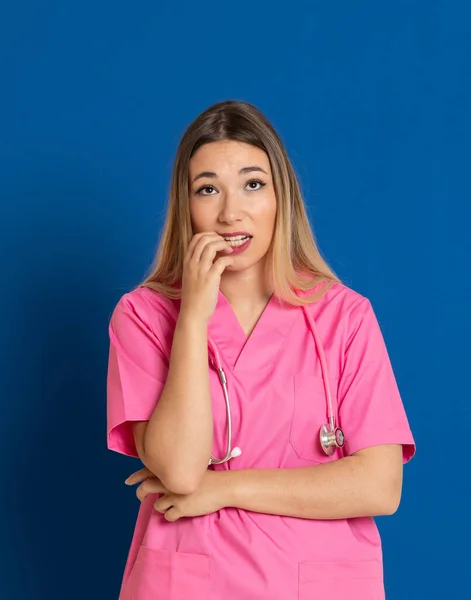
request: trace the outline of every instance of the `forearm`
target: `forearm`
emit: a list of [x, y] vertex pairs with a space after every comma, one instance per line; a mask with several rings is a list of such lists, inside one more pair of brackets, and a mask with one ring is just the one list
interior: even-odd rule
[[372, 469], [368, 461], [359, 456], [351, 456], [320, 465], [289, 469], [258, 469], [226, 471], [221, 473], [225, 480], [221, 483], [225, 496], [225, 505], [256, 512], [312, 519], [340, 519], [391, 514], [397, 509], [400, 496], [400, 482], [391, 478], [387, 473], [381, 474]]
[[199, 484], [207, 468], [212, 446], [213, 426], [209, 384], [207, 349], [207, 324], [203, 322], [180, 315], [175, 330], [166, 385], [148, 424], [144, 439], [146, 465], [166, 483], [170, 489], [180, 493], [189, 493]]

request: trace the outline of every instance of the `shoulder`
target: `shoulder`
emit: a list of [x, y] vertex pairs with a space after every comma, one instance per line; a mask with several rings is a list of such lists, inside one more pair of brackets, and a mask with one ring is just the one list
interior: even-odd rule
[[158, 312], [163, 311], [174, 312], [176, 308], [175, 301], [148, 287], [138, 287], [122, 295], [115, 307], [124, 310], [130, 310]]
[[[370, 303], [368, 298], [351, 287], [342, 282], [333, 282], [318, 301], [314, 302], [310, 305], [314, 310], [319, 309], [326, 309], [331, 313], [335, 312], [339, 315], [345, 316], [356, 310], [359, 306], [364, 310]], [[316, 285], [316, 286], [303, 294], [310, 295], [317, 290], [322, 288], [325, 282]]]
[[344, 283], [334, 282], [317, 302], [307, 305], [307, 309], [320, 327], [325, 330], [326, 335], [330, 335], [347, 343], [355, 334], [361, 326], [370, 326], [375, 323], [376, 318], [369, 298]]
[[123, 319], [131, 318], [136, 321], [140, 322], [149, 329], [154, 330], [158, 325], [158, 329], [165, 328], [165, 324], [169, 323], [174, 325], [178, 316], [178, 301], [173, 300], [150, 288], [146, 287], [139, 287], [123, 294], [119, 299], [113, 310], [110, 320], [112, 324], [117, 323]]

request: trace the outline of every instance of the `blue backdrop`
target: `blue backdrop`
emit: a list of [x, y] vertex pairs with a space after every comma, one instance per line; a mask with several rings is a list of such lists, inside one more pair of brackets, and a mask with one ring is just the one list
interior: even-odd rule
[[153, 257], [162, 223], [173, 158], [180, 137], [189, 122], [211, 103], [230, 98], [251, 101], [266, 113], [282, 136], [300, 178], [317, 238], [324, 256], [345, 283], [371, 299], [379, 319], [418, 446], [417, 457], [406, 467], [402, 506], [395, 516], [378, 520], [383, 539], [388, 600], [439, 599], [454, 590], [468, 590], [469, 482], [467, 427], [471, 417], [468, 378], [470, 322], [469, 247], [470, 81], [470, 11], [467, 1], [293, 1], [284, 6], [268, 2], [139, 2], [75, 0], [64, 2], [18, 0], [0, 5], [1, 124], [0, 135], [1, 362], [0, 367], [2, 491], [0, 511], [1, 559], [0, 599], [5, 600], [116, 600], [138, 508], [134, 490], [124, 486], [124, 478], [141, 464], [137, 460], [111, 453], [106, 449], [105, 396], [109, 316], [120, 296], [141, 280]]

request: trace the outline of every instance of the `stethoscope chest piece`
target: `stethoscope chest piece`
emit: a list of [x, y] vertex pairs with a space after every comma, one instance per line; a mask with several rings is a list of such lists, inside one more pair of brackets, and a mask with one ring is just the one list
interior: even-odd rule
[[320, 433], [320, 442], [323, 450], [325, 454], [329, 456], [333, 455], [337, 448], [343, 448], [345, 441], [345, 437], [343, 432], [341, 428], [337, 427], [330, 429], [328, 425], [326, 424], [321, 427]]

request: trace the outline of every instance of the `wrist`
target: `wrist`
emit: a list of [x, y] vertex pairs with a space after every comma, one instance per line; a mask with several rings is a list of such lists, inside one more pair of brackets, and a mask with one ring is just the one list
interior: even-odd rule
[[239, 490], [240, 472], [228, 470], [224, 470], [222, 471], [215, 471], [218, 475], [218, 481], [219, 487], [218, 494], [222, 508], [237, 507], [237, 501], [239, 494]]
[[176, 327], [180, 329], [190, 330], [195, 331], [201, 331], [207, 334], [207, 322], [202, 318], [188, 311], [181, 311], [178, 317]]

